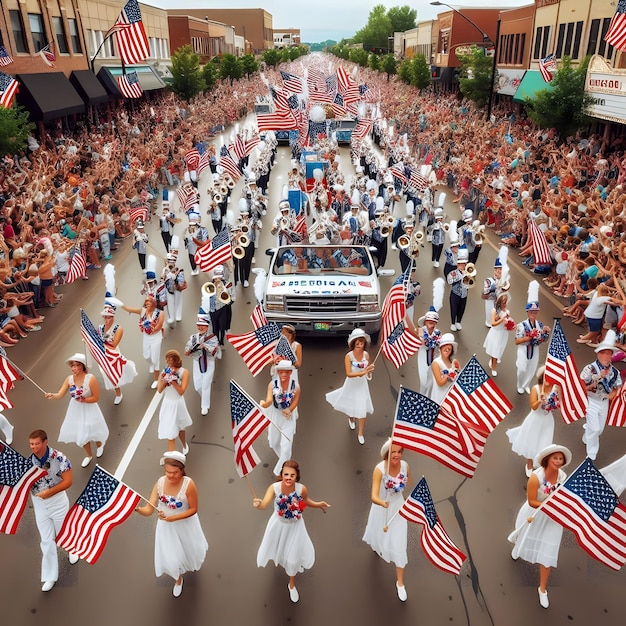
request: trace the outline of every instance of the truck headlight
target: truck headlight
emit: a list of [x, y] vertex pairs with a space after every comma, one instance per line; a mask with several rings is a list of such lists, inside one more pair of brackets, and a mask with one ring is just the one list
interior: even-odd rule
[[281, 295], [266, 295], [265, 307], [267, 311], [278, 312], [284, 312], [284, 297]]
[[361, 296], [360, 301], [360, 311], [369, 312], [376, 312], [379, 310], [378, 299], [377, 295], [374, 294], [370, 295], [365, 295]]

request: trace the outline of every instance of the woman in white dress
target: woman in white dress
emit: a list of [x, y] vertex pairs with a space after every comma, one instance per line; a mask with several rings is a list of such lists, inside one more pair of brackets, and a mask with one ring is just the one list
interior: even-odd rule
[[551, 569], [557, 566], [558, 556], [563, 531], [563, 527], [540, 510], [536, 510], [566, 479], [566, 474], [563, 470], [571, 461], [571, 451], [563, 446], [552, 444], [537, 454], [535, 462], [538, 467], [530, 476], [527, 487], [527, 502], [523, 504], [517, 516], [514, 530], [507, 539], [514, 544], [511, 557], [516, 561], [519, 557], [530, 563], [538, 563], [540, 568], [540, 584], [538, 590], [540, 606], [547, 609], [549, 605], [547, 590], [547, 584]]
[[165, 356], [166, 365], [158, 382], [157, 392], [164, 393], [159, 415], [158, 439], [168, 439], [168, 451], [175, 451], [175, 441], [176, 437], [180, 439], [185, 456], [189, 451], [189, 447], [186, 443], [186, 437], [185, 428], [193, 424], [192, 419], [187, 409], [183, 395], [189, 383], [189, 372], [182, 365], [181, 355], [175, 350], [168, 350]]
[[71, 375], [66, 378], [58, 392], [45, 394], [46, 399], [60, 399], [69, 391], [71, 396], [65, 418], [61, 426], [58, 441], [65, 443], [75, 443], [84, 448], [86, 455], [81, 463], [81, 467], [87, 467], [93, 458], [91, 442], [95, 441], [97, 446], [96, 455], [99, 459], [102, 455], [109, 431], [103, 414], [98, 405], [99, 395], [99, 385], [97, 379], [92, 375], [88, 373], [86, 357], [83, 353], [76, 353], [66, 360], [72, 371]]
[[515, 329], [516, 325], [507, 308], [508, 300], [508, 295], [504, 293], [497, 297], [494, 307], [491, 312], [491, 325], [483, 345], [487, 354], [490, 358], [491, 376], [497, 376], [497, 364], [500, 363], [508, 341], [510, 331]]
[[255, 497], [252, 506], [262, 510], [273, 504], [274, 511], [267, 525], [257, 556], [257, 567], [265, 567], [270, 560], [284, 568], [289, 578], [288, 588], [291, 601], [295, 603], [299, 600], [299, 594], [295, 586], [295, 575], [313, 566], [315, 559], [315, 550], [307, 532], [302, 513], [306, 507], [325, 509], [331, 505], [324, 501], [315, 501], [310, 498], [306, 486], [299, 482], [300, 472], [298, 462], [289, 459], [283, 465], [280, 471], [280, 479], [268, 487], [263, 499]]
[[354, 329], [348, 339], [349, 352], [345, 356], [344, 361], [346, 376], [343, 386], [338, 389], [326, 394], [326, 400], [333, 406], [334, 410], [347, 414], [350, 429], [354, 430], [356, 425], [355, 420], [358, 420], [358, 440], [361, 445], [365, 444], [364, 433], [365, 420], [368, 413], [374, 413], [368, 383], [375, 366], [370, 362], [370, 358], [366, 348], [370, 343], [370, 336], [361, 329]]
[[388, 439], [380, 450], [382, 461], [377, 464], [373, 472], [371, 492], [371, 506], [363, 539], [384, 561], [394, 563], [396, 568], [396, 587], [398, 596], [401, 601], [406, 601], [407, 594], [404, 584], [404, 569], [408, 561], [407, 552], [407, 520], [397, 514], [405, 500], [403, 492], [407, 484], [411, 484], [410, 470], [406, 461], [402, 460], [403, 448]]
[[259, 402], [271, 423], [268, 429], [268, 441], [270, 446], [276, 454], [278, 459], [273, 471], [274, 475], [278, 476], [284, 462], [290, 459], [292, 455], [292, 446], [296, 431], [296, 424], [298, 417], [298, 404], [300, 396], [300, 389], [293, 377], [294, 367], [289, 360], [281, 360], [275, 366], [275, 373], [268, 385], [266, 398]]
[[460, 365], [457, 359], [454, 358], [454, 353], [457, 348], [457, 344], [454, 340], [454, 335], [450, 333], [444, 333], [439, 340], [439, 354], [433, 361], [431, 365], [434, 383], [432, 387], [431, 399], [439, 404], [443, 401], [448, 391], [452, 386], [460, 369]]
[[165, 475], [159, 479], [153, 488], [148, 504], [142, 507], [137, 507], [136, 511], [143, 516], [150, 516], [155, 509], [159, 518], [156, 528], [155, 539], [155, 572], [157, 577], [166, 574], [174, 579], [173, 596], [178, 597], [182, 594], [183, 574], [190, 571], [198, 571], [205, 560], [208, 544], [202, 530], [198, 514], [198, 495], [194, 481], [185, 474], [186, 456], [177, 451], [167, 451], [161, 459], [161, 465], [165, 465]]
[[530, 398], [530, 406], [531, 410], [520, 426], [507, 430], [506, 434], [512, 446], [513, 451], [528, 460], [525, 469], [527, 477], [530, 477], [533, 467], [533, 460], [538, 453], [552, 443], [554, 432], [554, 419], [552, 411], [560, 407], [560, 386], [546, 382], [544, 378], [545, 367], [541, 366], [537, 373], [537, 384], [531, 389]]

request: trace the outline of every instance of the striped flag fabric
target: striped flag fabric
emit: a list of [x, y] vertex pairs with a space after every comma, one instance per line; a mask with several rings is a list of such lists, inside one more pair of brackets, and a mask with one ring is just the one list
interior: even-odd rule
[[65, 283], [69, 284], [86, 275], [86, 261], [78, 246], [70, 260], [68, 271], [65, 278]]
[[552, 264], [552, 257], [549, 245], [544, 232], [540, 229], [534, 219], [530, 217], [528, 219], [528, 232], [531, 239], [533, 251], [534, 265], [549, 266]]
[[341, 94], [337, 93], [331, 105], [334, 113], [335, 117], [343, 117], [347, 116], [348, 112], [344, 105], [344, 100]]
[[237, 351], [254, 377], [258, 375], [266, 365], [274, 360], [272, 356], [281, 336], [280, 329], [276, 323], [270, 322], [270, 323], [247, 333], [239, 335], [231, 334], [227, 334], [226, 338]]
[[406, 312], [406, 285], [410, 275], [412, 264], [409, 264], [406, 270], [396, 278], [393, 285], [386, 295], [382, 305], [381, 310], [383, 333], [386, 327], [388, 334], [404, 319]]
[[101, 336], [91, 321], [81, 308], [81, 321], [80, 325], [81, 335], [90, 353], [115, 388], [118, 384], [122, 374], [123, 367], [127, 362], [125, 357], [105, 344]]
[[274, 351], [274, 355], [282, 357], [282, 359], [287, 360], [293, 363], [297, 360], [297, 358], [285, 336], [281, 333], [280, 337]]
[[294, 93], [302, 93], [303, 89], [303, 85], [302, 78], [288, 72], [281, 70], [280, 73], [284, 88]]
[[426, 480], [423, 476], [399, 510], [400, 515], [411, 522], [423, 525], [420, 541], [424, 553], [433, 564], [444, 571], [458, 576], [462, 566], [467, 557], [452, 541], [445, 530], [436, 512], [432, 497]]
[[232, 152], [238, 159], [244, 158], [245, 154], [245, 143], [241, 133], [237, 133], [234, 142], [228, 146], [228, 150]]
[[17, 93], [20, 82], [9, 75], [0, 71], [0, 105], [5, 108], [11, 108], [15, 94]]
[[183, 212], [186, 212], [198, 203], [198, 194], [196, 188], [189, 182], [177, 186], [176, 194]]
[[248, 139], [244, 142], [244, 156], [250, 155], [254, 148], [258, 146], [261, 142], [261, 138], [258, 133], [254, 133], [252, 137]]
[[54, 53], [51, 49], [50, 44], [48, 44], [38, 52], [40, 57], [47, 66], [53, 68], [55, 67], [56, 57]]
[[6, 66], [12, 63], [13, 59], [9, 54], [5, 47], [6, 46], [0, 45], [0, 66]]
[[409, 358], [415, 354], [422, 344], [421, 340], [417, 335], [407, 328], [402, 320], [388, 334], [383, 330], [384, 335], [382, 345], [382, 352], [384, 356], [394, 364], [398, 370]]
[[402, 162], [398, 162], [393, 165], [389, 168], [389, 172], [396, 178], [404, 184], [408, 183], [408, 179], [404, 164]]
[[148, 220], [148, 208], [144, 205], [138, 205], [140, 206], [131, 207], [129, 210], [130, 222], [133, 223], [139, 219], [145, 222]]
[[118, 87], [122, 96], [129, 98], [139, 98], [142, 96], [143, 92], [142, 88], [139, 82], [138, 76], [136, 71], [130, 71], [118, 77]]
[[128, 0], [113, 27], [106, 33], [105, 38], [111, 35], [114, 35], [118, 52], [122, 60], [125, 64], [130, 65], [141, 63], [150, 56], [150, 50], [148, 38], [145, 31], [142, 19], [140, 8], [137, 0]]
[[620, 502], [618, 496], [601, 472], [596, 468], [591, 459], [586, 458], [581, 464], [552, 495], [541, 505], [541, 510], [556, 522], [574, 533], [579, 544], [590, 556], [617, 571], [626, 563], [626, 506]]
[[570, 424], [585, 416], [588, 404], [586, 387], [580, 376], [574, 357], [570, 349], [564, 332], [558, 318], [554, 324], [548, 348], [545, 366], [545, 379], [547, 383], [560, 385], [561, 391], [561, 416], [566, 424]]
[[233, 179], [236, 183], [242, 175], [242, 173], [237, 164], [231, 155], [226, 145], [222, 145], [220, 151], [219, 164]]
[[261, 304], [257, 304], [254, 308], [250, 318], [255, 329], [259, 328], [268, 324], [268, 321], [262, 308]]
[[361, 96], [358, 84], [352, 79], [347, 71], [343, 66], [339, 66], [336, 71], [337, 77], [337, 91], [342, 94], [345, 103], [354, 102], [361, 100]]
[[197, 171], [200, 159], [200, 154], [198, 150], [194, 147], [185, 153], [184, 158], [188, 171]]
[[0, 441], [0, 533], [7, 534], [15, 534], [20, 520], [26, 505], [31, 486], [39, 479], [47, 474], [46, 470], [35, 466], [29, 459], [24, 457], [6, 443]]
[[623, 384], [616, 396], [610, 401], [609, 410], [606, 423], [610, 426], [621, 427], [626, 426], [626, 385]]
[[210, 157], [208, 151], [203, 151], [200, 156], [197, 167], [197, 180], [200, 180], [202, 176], [205, 171], [210, 170]]
[[231, 419], [235, 452], [235, 463], [240, 476], [245, 476], [258, 464], [259, 459], [251, 446], [261, 433], [269, 426], [270, 422], [259, 406], [255, 403], [235, 381], [230, 379], [230, 397]]
[[6, 359], [6, 351], [0, 347], [0, 409], [6, 409], [13, 408], [13, 404], [9, 399], [7, 393], [13, 386], [14, 381], [21, 380], [22, 377], [10, 362]]
[[479, 449], [471, 453], [467, 451], [466, 436], [461, 433], [459, 425], [453, 417], [439, 410], [439, 405], [428, 397], [407, 388], [401, 386], [398, 400], [392, 435], [393, 443], [430, 457], [462, 475], [472, 478], [483, 450]]
[[552, 53], [543, 58], [539, 59], [539, 70], [541, 75], [545, 82], [552, 82], [553, 76], [550, 70], [556, 68], [556, 56]]
[[372, 119], [359, 118], [352, 132], [351, 136], [357, 139], [362, 140], [371, 132], [373, 125], [374, 120]]
[[409, 177], [407, 183], [408, 186], [418, 191], [423, 192], [428, 186], [428, 179], [421, 174], [415, 170], [409, 168]]
[[626, 0], [619, 0], [617, 5], [616, 12], [612, 19], [604, 39], [609, 44], [622, 51], [626, 51]]
[[80, 497], [70, 509], [56, 538], [56, 542], [60, 547], [92, 564], [100, 558], [112, 529], [123, 523], [132, 513], [142, 498], [139, 494], [99, 466], [96, 466]]
[[214, 237], [205, 244], [197, 249], [194, 258], [197, 265], [203, 272], [207, 272], [214, 268], [227, 262], [232, 259], [232, 251], [228, 227], [226, 226]]
[[297, 215], [294, 224], [292, 233], [293, 232], [301, 236], [301, 240], [306, 240], [308, 237], [308, 229], [306, 220], [306, 216], [304, 210], [300, 210]]

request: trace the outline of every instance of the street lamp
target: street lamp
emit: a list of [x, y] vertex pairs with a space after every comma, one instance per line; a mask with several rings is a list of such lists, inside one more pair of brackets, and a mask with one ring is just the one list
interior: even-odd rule
[[490, 88], [487, 111], [487, 121], [489, 121], [491, 117], [492, 103], [492, 97], [495, 80], [497, 53], [500, 24], [500, 19], [498, 19], [497, 24], [496, 43], [493, 42], [487, 33], [486, 33], [468, 17], [460, 11], [447, 3], [438, 1], [433, 1], [429, 3], [433, 6], [445, 6], [457, 13], [481, 33], [484, 44], [489, 44], [494, 47], [494, 58], [491, 75]]

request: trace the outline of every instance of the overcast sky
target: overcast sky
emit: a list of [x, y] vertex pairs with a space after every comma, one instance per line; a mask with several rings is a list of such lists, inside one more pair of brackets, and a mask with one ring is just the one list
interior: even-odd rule
[[[290, 28], [299, 28], [301, 32], [301, 41], [313, 43], [330, 39], [338, 41], [350, 37], [367, 23], [369, 15], [374, 6], [381, 4], [388, 8], [408, 5], [417, 10], [417, 21], [434, 19], [437, 14], [449, 10], [446, 6], [432, 7], [427, 0], [418, 3], [398, 0], [238, 0], [140, 0], [145, 3], [162, 8], [262, 8], [273, 15], [273, 29]], [[532, 4], [532, 0], [497, 0], [496, 6], [506, 8]], [[448, 3], [459, 11], [464, 7], [485, 7], [487, 3], [483, 0], [466, 0], [460, 4]]]

